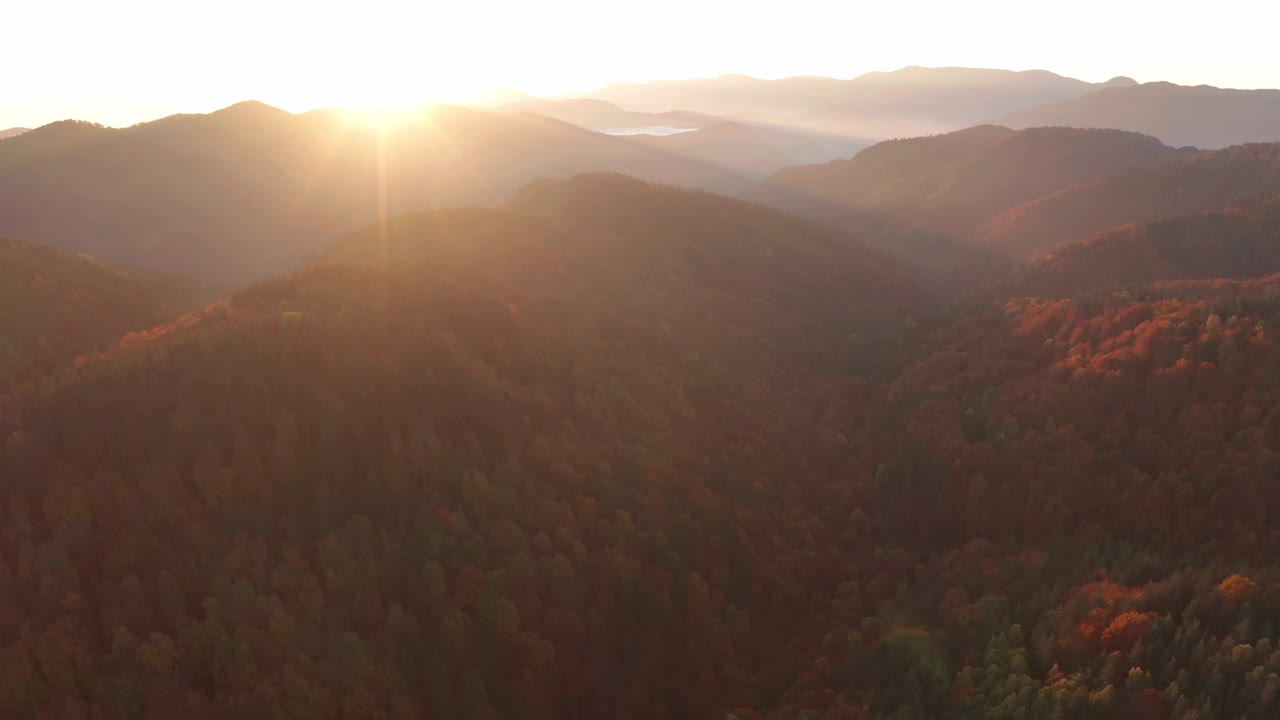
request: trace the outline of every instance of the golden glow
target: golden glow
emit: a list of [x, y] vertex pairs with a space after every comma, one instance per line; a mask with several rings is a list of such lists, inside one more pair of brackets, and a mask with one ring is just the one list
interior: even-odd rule
[[345, 110], [345, 115], [349, 123], [360, 124], [371, 126], [380, 130], [391, 130], [415, 120], [421, 119], [427, 108], [421, 105], [399, 106], [390, 105], [380, 106], [370, 106], [353, 108]]
[[751, 0], [646, 0], [631, 2], [588, 0], [473, 0], [464, 3], [439, 0], [225, 0], [212, 4], [147, 0], [63, 0], [6, 3], [0, 18], [8, 32], [0, 46], [0, 127], [33, 126], [70, 116], [120, 126], [179, 112], [207, 112], [252, 98], [296, 113], [322, 107], [402, 107], [425, 102], [464, 103], [504, 85], [539, 95], [582, 92], [613, 82], [714, 76], [732, 72], [772, 78], [815, 73], [843, 78], [910, 65], [1043, 69], [1099, 82], [1121, 73], [1137, 79], [1239, 87], [1280, 87], [1280, 68], [1274, 58], [1274, 28], [1280, 25], [1280, 4], [1248, 0], [1221, 0], [1211, 6], [1179, 0], [1079, 0], [1069, 6], [1013, 0], [922, 0], [912, 3], [797, 0], [784, 4]]

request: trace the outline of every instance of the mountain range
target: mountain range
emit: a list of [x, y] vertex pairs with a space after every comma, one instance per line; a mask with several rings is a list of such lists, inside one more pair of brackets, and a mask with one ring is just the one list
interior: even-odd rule
[[625, 110], [614, 104], [600, 100], [582, 99], [538, 100], [532, 99], [507, 103], [497, 106], [497, 110], [530, 113], [551, 117], [578, 126], [597, 131], [612, 131], [651, 128], [696, 129], [722, 122], [718, 116], [686, 111], [671, 111], [654, 113]]
[[[67, 120], [0, 141], [0, 235], [0, 320], [0, 718], [631, 718], [649, 720], [1272, 719], [1280, 712], [1280, 529], [1280, 142], [1189, 148], [1151, 129], [995, 125], [973, 115], [1035, 112], [1148, 90], [1122, 77], [1102, 87], [1050, 74], [911, 68], [850, 81], [745, 79], [616, 86], [593, 102], [536, 101], [487, 112], [444, 106], [407, 114], [290, 113], [255, 102], [118, 129]], [[674, 109], [699, 128], [670, 135], [613, 136], [573, 124], [651, 122]], [[936, 130], [855, 148], [859, 136], [815, 130], [816, 120]], [[1202, 113], [1163, 119], [1230, 135], [1246, 128]], [[1225, 114], [1246, 97], [1223, 91], [1203, 95]]]
[[718, 166], [631, 141], [591, 132], [538, 115], [481, 112], [445, 106], [425, 110], [383, 128], [336, 110], [295, 115], [258, 103], [244, 103], [207, 115], [179, 115], [119, 130], [82, 122], [60, 121], [0, 143], [0, 233], [77, 252], [87, 252], [113, 263], [222, 281], [245, 281], [285, 270], [354, 226], [393, 214], [436, 207], [493, 203], [537, 176], [564, 177], [587, 171], [616, 171], [647, 179], [733, 192], [747, 189], [752, 181]]
[[997, 119], [999, 123], [1015, 128], [1042, 126], [1057, 126], [1119, 128], [1152, 135], [1171, 145], [1216, 149], [1243, 143], [1280, 141], [1280, 90], [1247, 90], [1225, 89], [1204, 85], [1189, 87], [1166, 82], [1153, 82], [1140, 85], [1105, 88], [1086, 95], [1015, 112]]
[[819, 77], [798, 77], [769, 80], [733, 74], [712, 79], [616, 84], [585, 95], [587, 99], [605, 101], [626, 109], [655, 113], [680, 110], [783, 124], [790, 127], [873, 141], [950, 132], [979, 124], [1000, 124], [1016, 129], [1046, 126], [1120, 129], [1151, 135], [1170, 145], [1216, 149], [1246, 142], [1280, 142], [1280, 90], [1238, 90], [1157, 82], [1139, 83], [1122, 75], [1102, 83], [1090, 83], [1041, 70], [1017, 72], [991, 69], [909, 67], [890, 72], [873, 72], [848, 80]]

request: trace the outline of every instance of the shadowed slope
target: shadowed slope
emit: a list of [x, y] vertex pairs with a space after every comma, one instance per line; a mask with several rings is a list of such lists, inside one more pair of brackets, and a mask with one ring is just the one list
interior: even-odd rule
[[949, 134], [880, 143], [847, 160], [786, 169], [774, 175], [753, 192], [751, 197], [797, 212], [821, 216], [825, 211], [834, 217], [842, 213], [883, 218], [905, 229], [955, 236], [964, 235], [993, 214], [1017, 204], [1088, 179], [1174, 157], [1177, 152], [1148, 137], [1131, 133], [1050, 128], [1015, 131], [996, 126], [980, 126]]
[[974, 232], [972, 242], [996, 254], [1024, 258], [1121, 224], [1169, 219], [1191, 213], [1218, 210], [1238, 200], [1266, 193], [1280, 192], [1280, 145], [1257, 144], [1189, 154], [1170, 162], [1143, 167], [1062, 190], [1009, 209], [990, 219]]
[[1061, 246], [1032, 261], [999, 286], [999, 293], [1009, 295], [1066, 296], [1097, 289], [1118, 288], [1167, 280], [1230, 278], [1257, 278], [1280, 272], [1280, 198], [1266, 197], [1236, 204], [1228, 210], [1150, 223], [1133, 224], [1107, 230], [1081, 242]]
[[178, 279], [121, 271], [88, 256], [73, 256], [54, 249], [0, 238], [0, 396], [10, 384], [41, 371], [47, 371], [78, 356], [108, 347], [126, 332], [148, 328], [194, 302], [195, 293]]

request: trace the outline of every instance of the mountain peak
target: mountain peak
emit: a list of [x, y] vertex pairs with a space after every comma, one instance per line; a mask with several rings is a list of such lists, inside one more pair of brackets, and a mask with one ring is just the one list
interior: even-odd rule
[[1127, 76], [1116, 76], [1103, 83], [1099, 84], [1103, 87], [1130, 87], [1138, 85], [1137, 81]]
[[246, 100], [211, 113], [212, 116], [229, 117], [278, 117], [292, 115], [286, 111], [256, 100]]

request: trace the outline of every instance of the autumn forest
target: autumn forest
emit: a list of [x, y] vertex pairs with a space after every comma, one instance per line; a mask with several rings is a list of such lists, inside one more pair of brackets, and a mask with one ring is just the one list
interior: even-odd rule
[[[293, 114], [256, 102], [120, 128], [67, 120], [0, 138], [0, 336], [0, 717], [14, 720], [188, 718], [551, 720], [977, 720], [1271, 720], [1280, 707], [1280, 445], [1280, 138], [1234, 137], [1198, 148], [1175, 141], [1212, 136], [1211, 116], [1193, 129], [1051, 121], [1062, 103], [1117, 103], [1147, 86], [978, 70], [835, 85], [623, 85], [571, 106], [527, 99], [514, 108], [437, 107], [386, 128], [332, 111]], [[961, 100], [985, 91], [1039, 124], [987, 122]], [[883, 137], [869, 129], [891, 101], [933, 132]], [[697, 124], [674, 136], [609, 134], [601, 124]], [[768, 102], [806, 105], [808, 124], [761, 119]]]

